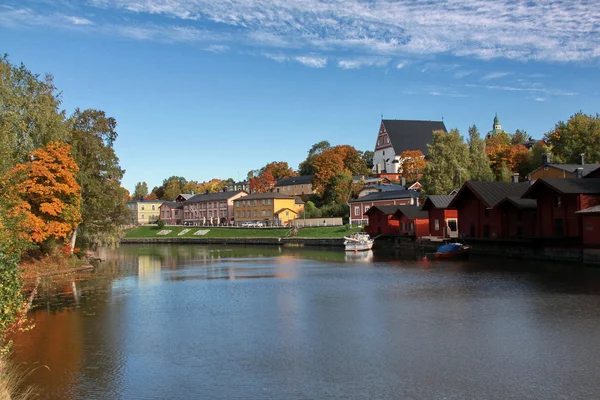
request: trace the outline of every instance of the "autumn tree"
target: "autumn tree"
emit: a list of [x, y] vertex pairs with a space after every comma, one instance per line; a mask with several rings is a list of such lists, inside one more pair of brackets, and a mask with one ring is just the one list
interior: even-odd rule
[[79, 169], [75, 161], [70, 154], [71, 149], [69, 145], [56, 142], [51, 142], [44, 148], [36, 150], [30, 153], [28, 161], [18, 164], [8, 172], [3, 183], [3, 195], [7, 196], [8, 189], [15, 192], [19, 198], [8, 214], [11, 217], [22, 218], [22, 230], [27, 240], [36, 243], [41, 243], [50, 238], [63, 239], [70, 235], [81, 221], [81, 215], [80, 211], [81, 201], [80, 187], [76, 180], [76, 175]]
[[148, 187], [146, 182], [138, 182], [135, 186], [133, 197], [135, 199], [142, 199], [146, 196], [148, 195]]
[[420, 150], [407, 150], [402, 152], [400, 156], [401, 162], [400, 167], [402, 172], [402, 176], [409, 182], [413, 182], [418, 181], [424, 170], [426, 165], [425, 157]]
[[[121, 226], [127, 223], [131, 213], [126, 206], [128, 191], [120, 185], [125, 171], [120, 167], [118, 158], [115, 153], [113, 146], [118, 135], [116, 131], [117, 124], [114, 118], [107, 117], [104, 111], [91, 109], [85, 110], [76, 109], [69, 121], [71, 152], [79, 168], [76, 178], [81, 188], [81, 223], [74, 231], [72, 238], [72, 249], [79, 236], [78, 246], [84, 248], [93, 247], [100, 244], [113, 244], [119, 239]], [[147, 191], [147, 186], [144, 181], [138, 189]]]
[[154, 187], [151, 193], [158, 199], [163, 200], [173, 201], [179, 194], [184, 193], [183, 189], [187, 182], [186, 178], [179, 176], [172, 176], [162, 181], [162, 186]]
[[275, 185], [276, 181], [270, 169], [266, 169], [268, 170], [263, 171], [260, 175], [250, 179], [249, 184], [250, 191], [253, 193], [265, 193], [269, 191]]
[[457, 129], [453, 129], [449, 132], [438, 130], [434, 131], [432, 143], [428, 145], [428, 161], [425, 168], [422, 181], [423, 187], [423, 191], [428, 194], [447, 194], [453, 189], [461, 187], [465, 181], [469, 180], [469, 149], [462, 137]]
[[28, 70], [23, 64], [17, 66], [10, 63], [8, 56], [4, 55], [0, 60], [0, 174], [4, 174], [15, 165], [26, 161], [26, 156], [36, 149], [43, 147], [52, 141], [63, 141], [68, 135], [64, 113], [59, 110], [61, 99], [54, 85], [52, 75], [47, 75], [42, 78]]
[[339, 145], [323, 151], [316, 156], [313, 163], [313, 167], [315, 172], [315, 177], [313, 180], [313, 190], [327, 198], [339, 197], [326, 194], [328, 190], [332, 190], [335, 187], [339, 188], [339, 185], [333, 185], [335, 180], [341, 179], [341, 175], [367, 175], [371, 172], [366, 166], [361, 154], [363, 153], [348, 145]]
[[511, 135], [511, 143], [512, 145], [523, 144], [532, 139], [527, 133], [525, 130], [521, 130], [517, 129], [514, 134]]
[[586, 163], [600, 163], [600, 115], [587, 115], [579, 112], [571, 116], [567, 122], [559, 121], [555, 126], [553, 130], [545, 134], [544, 138], [546, 142], [552, 149], [553, 159], [558, 162], [571, 163], [579, 163], [580, 154], [585, 154]]
[[477, 127], [474, 125], [469, 128], [469, 137], [468, 141], [469, 151], [469, 165], [468, 167], [470, 178], [475, 181], [494, 181], [494, 176], [493, 172], [490, 166], [490, 162], [485, 150], [486, 146], [485, 141], [481, 138]]
[[321, 141], [316, 143], [309, 149], [307, 158], [302, 162], [299, 165], [298, 169], [298, 173], [303, 176], [310, 175], [314, 175], [315, 172], [313, 167], [313, 163], [317, 155], [324, 151], [332, 147], [328, 141]]

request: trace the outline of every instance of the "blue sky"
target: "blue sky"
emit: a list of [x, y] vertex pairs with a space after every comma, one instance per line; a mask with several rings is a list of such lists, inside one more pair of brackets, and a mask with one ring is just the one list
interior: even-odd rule
[[137, 181], [146, 181], [151, 188], [173, 174], [200, 181], [216, 178], [243, 179], [249, 170], [259, 168], [271, 161], [286, 161], [295, 169], [312, 144], [325, 139], [334, 144], [350, 144], [361, 150], [373, 150], [381, 118], [443, 120], [447, 127], [466, 131], [474, 122], [483, 134], [490, 129], [496, 111], [505, 130], [524, 129], [536, 139], [576, 112], [599, 113], [600, 8], [592, 2], [556, 1], [410, 0], [406, 1], [262, 0], [4, 0], [0, 8], [0, 51], [8, 53], [13, 64], [22, 62], [35, 73], [53, 73], [68, 114], [76, 107], [101, 109], [117, 119], [119, 137], [115, 147], [126, 173], [123, 184], [131, 191]]

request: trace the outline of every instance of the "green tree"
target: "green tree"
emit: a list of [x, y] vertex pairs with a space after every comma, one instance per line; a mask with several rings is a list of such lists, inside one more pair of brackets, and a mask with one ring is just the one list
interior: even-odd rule
[[164, 200], [173, 201], [179, 194], [184, 193], [184, 187], [186, 187], [187, 181], [184, 177], [178, 176], [172, 176], [162, 181], [164, 183], [158, 187], [154, 187], [151, 195], [155, 195], [157, 199]]
[[474, 125], [469, 128], [469, 137], [468, 141], [469, 151], [469, 164], [468, 168], [470, 179], [477, 181], [494, 181], [494, 175], [490, 165], [490, 161], [485, 150], [486, 146], [485, 141], [481, 138], [477, 127]]
[[536, 142], [531, 149], [529, 168], [529, 173], [538, 168], [542, 166], [542, 155], [550, 153], [550, 149], [544, 142], [540, 140], [540, 141]]
[[314, 175], [315, 171], [313, 165], [316, 156], [322, 152], [332, 147], [328, 141], [321, 141], [314, 144], [308, 152], [308, 155], [305, 161], [304, 161], [299, 164], [298, 173], [303, 176], [310, 175]]
[[[76, 177], [81, 189], [82, 200], [81, 205], [82, 220], [75, 232], [72, 239], [75, 246], [86, 248], [102, 244], [114, 244], [120, 236], [120, 227], [127, 223], [130, 213], [126, 206], [127, 196], [126, 190], [121, 187], [121, 180], [125, 171], [120, 167], [118, 158], [115, 153], [113, 146], [118, 135], [116, 131], [117, 124], [114, 118], [107, 117], [104, 111], [91, 109], [85, 110], [76, 109], [69, 120], [71, 151], [74, 159], [79, 167], [79, 171]], [[146, 189], [147, 195], [147, 185], [143, 183]], [[79, 240], [75, 243], [78, 236]]]
[[428, 159], [422, 179], [423, 191], [427, 194], [448, 194], [452, 189], [461, 187], [465, 181], [469, 180], [469, 150], [468, 146], [465, 142], [457, 129], [454, 129], [449, 132], [438, 130], [433, 132], [433, 138], [432, 143], [428, 145]]
[[64, 112], [59, 111], [61, 100], [54, 85], [52, 75], [46, 75], [43, 79], [30, 71], [22, 64], [18, 66], [11, 64], [6, 54], [0, 60], [0, 174], [4, 174], [15, 165], [26, 161], [27, 155], [36, 149], [41, 148], [53, 141], [64, 141], [68, 135]]
[[350, 197], [352, 192], [352, 188], [353, 178], [349, 172], [345, 171], [338, 174], [334, 176], [331, 182], [327, 187], [323, 197], [326, 203], [336, 203], [343, 204], [347, 203]]
[[320, 218], [321, 216], [321, 212], [319, 208], [317, 208], [313, 201], [307, 201], [304, 208], [304, 211], [306, 218]]
[[135, 186], [134, 192], [132, 197], [135, 199], [142, 199], [146, 196], [148, 195], [148, 187], [146, 182], [138, 182]]
[[556, 161], [568, 163], [578, 163], [580, 154], [585, 154], [586, 162], [591, 163], [600, 163], [600, 115], [587, 115], [580, 112], [572, 116], [567, 122], [559, 121], [555, 126], [553, 130], [545, 134], [545, 141], [552, 149], [553, 156]]
[[523, 144], [528, 141], [533, 139], [527, 134], [526, 130], [521, 130], [517, 129], [513, 135], [511, 135], [511, 143], [512, 145]]
[[512, 174], [513, 174], [511, 170], [505, 162], [502, 162], [499, 169], [498, 180], [500, 182], [511, 182]]
[[369, 170], [372, 170], [374, 166], [373, 160], [374, 154], [374, 152], [368, 150], [363, 152], [363, 156], [362, 157], [364, 162], [366, 166]]

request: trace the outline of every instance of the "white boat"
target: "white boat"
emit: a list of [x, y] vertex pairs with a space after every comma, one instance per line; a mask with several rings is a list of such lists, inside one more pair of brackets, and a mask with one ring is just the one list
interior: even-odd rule
[[345, 241], [344, 240], [345, 250], [348, 251], [364, 251], [369, 250], [373, 247], [374, 239], [370, 238], [369, 234], [360, 232], [359, 233], [355, 233], [348, 237], [344, 237]]

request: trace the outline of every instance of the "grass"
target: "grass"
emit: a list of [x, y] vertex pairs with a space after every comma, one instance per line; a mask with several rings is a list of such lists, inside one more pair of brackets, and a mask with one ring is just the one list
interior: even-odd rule
[[[283, 238], [288, 236], [291, 228], [241, 228], [219, 227], [194, 227], [172, 226], [165, 226], [162, 231], [171, 231], [164, 235], [157, 235], [161, 230], [154, 226], [140, 226], [128, 231], [125, 235], [125, 238], [224, 238]], [[314, 227], [300, 228], [296, 236], [298, 238], [340, 238], [362, 230], [363, 228], [342, 226], [331, 226], [329, 227]], [[200, 230], [209, 231], [202, 235], [193, 235]], [[180, 233], [186, 229], [186, 233]]]
[[6, 356], [0, 356], [0, 400], [27, 400], [39, 397], [33, 387], [24, 387], [24, 382], [31, 372], [26, 370], [24, 367], [16, 365], [6, 359]]

